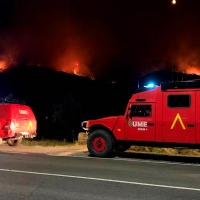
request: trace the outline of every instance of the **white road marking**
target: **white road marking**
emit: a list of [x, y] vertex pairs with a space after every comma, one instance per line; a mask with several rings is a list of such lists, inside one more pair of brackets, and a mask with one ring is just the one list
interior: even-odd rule
[[108, 182], [121, 183], [134, 185], [138, 185], [154, 187], [166, 188], [173, 189], [187, 190], [194, 191], [199, 191], [200, 193], [200, 188], [195, 188], [183, 187], [167, 185], [163, 185], [153, 184], [137, 182], [125, 181], [110, 179], [106, 179], [91, 177], [78, 176], [68, 175], [61, 174], [43, 173], [39, 172], [23, 171], [18, 170], [4, 169], [0, 169], [0, 171], [16, 173], [34, 174], [35, 175], [53, 176], [58, 177], [72, 178], [81, 179], [91, 180], [100, 181]]

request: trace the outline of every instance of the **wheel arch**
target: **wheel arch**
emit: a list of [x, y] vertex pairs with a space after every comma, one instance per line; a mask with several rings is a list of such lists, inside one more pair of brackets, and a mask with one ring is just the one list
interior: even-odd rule
[[107, 127], [100, 124], [95, 125], [91, 126], [89, 130], [89, 134], [90, 134], [94, 131], [100, 129], [107, 131], [114, 140], [116, 141], [116, 139], [112, 131], [108, 128]]

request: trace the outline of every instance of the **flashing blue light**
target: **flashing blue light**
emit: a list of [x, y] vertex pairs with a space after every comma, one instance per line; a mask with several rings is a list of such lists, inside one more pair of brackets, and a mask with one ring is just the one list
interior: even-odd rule
[[149, 84], [144, 86], [144, 87], [149, 88], [153, 88], [158, 87], [153, 83], [149, 83]]

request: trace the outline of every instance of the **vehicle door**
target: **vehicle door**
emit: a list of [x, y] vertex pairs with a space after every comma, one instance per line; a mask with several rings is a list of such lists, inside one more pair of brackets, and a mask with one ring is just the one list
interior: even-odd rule
[[195, 93], [196, 92], [193, 91], [189, 92], [180, 92], [177, 94], [171, 93], [173, 92], [165, 92], [163, 95], [163, 141], [166, 142], [188, 143], [195, 143]]
[[155, 141], [155, 103], [143, 103], [137, 104], [139, 103], [132, 103], [134, 104], [130, 104], [130, 106], [126, 116], [125, 127], [125, 133], [127, 140], [147, 141]]

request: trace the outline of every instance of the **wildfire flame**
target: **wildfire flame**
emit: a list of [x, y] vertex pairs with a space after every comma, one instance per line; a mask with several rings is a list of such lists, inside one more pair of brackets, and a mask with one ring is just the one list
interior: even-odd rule
[[73, 71], [74, 74], [80, 76], [82, 75], [78, 73], [80, 71], [79, 67], [79, 63], [77, 61], [75, 64], [76, 67]]
[[178, 71], [183, 72], [187, 74], [193, 74], [200, 75], [200, 63], [199, 54], [194, 50], [189, 51], [184, 50], [187, 49], [184, 45], [182, 49], [181, 48], [180, 55], [178, 54], [174, 60], [176, 62], [174, 62], [177, 67]]
[[2, 71], [6, 69], [6, 62], [4, 61], [0, 61], [0, 71]]
[[73, 74], [74, 74], [78, 76], [82, 76], [89, 77], [93, 80], [95, 80], [95, 78], [93, 76], [85, 66], [78, 65], [80, 64], [77, 62], [75, 62], [75, 68], [73, 70]]
[[80, 75], [76, 72], [78, 71], [76, 67], [73, 71], [75, 75]]
[[200, 75], [200, 69], [196, 67], [189, 67], [186, 69], [186, 73], [191, 74], [193, 74]]

